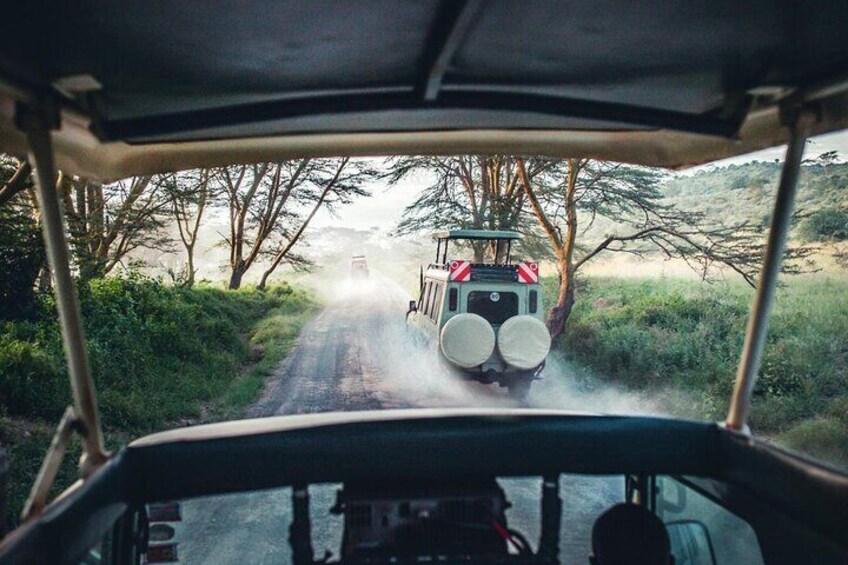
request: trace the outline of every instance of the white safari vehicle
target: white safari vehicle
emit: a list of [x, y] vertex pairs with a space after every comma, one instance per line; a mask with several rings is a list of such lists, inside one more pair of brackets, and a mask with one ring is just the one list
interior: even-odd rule
[[366, 259], [364, 255], [354, 255], [351, 260], [350, 267], [350, 274], [352, 278], [359, 279], [364, 279], [369, 277], [369, 271]]
[[[437, 233], [436, 261], [423, 270], [418, 301], [410, 301], [407, 319], [409, 326], [424, 334], [430, 342], [438, 345], [439, 352], [448, 362], [470, 378], [487, 384], [496, 382], [517, 397], [523, 398], [542, 369], [551, 346], [551, 337], [545, 324], [538, 264], [533, 261], [511, 261], [512, 243], [522, 237], [519, 232], [461, 229]], [[475, 245], [480, 255], [488, 252], [492, 262], [478, 262], [460, 257], [467, 253]]]
[[[21, 524], [0, 543], [0, 564], [122, 564], [188, 560], [187, 543], [206, 551], [196, 562], [373, 565], [405, 563], [545, 565], [562, 563], [697, 564], [848, 564], [848, 474], [759, 439], [748, 420], [807, 138], [848, 128], [848, 2], [836, 1], [596, 0], [592, 2], [447, 1], [269, 2], [260, 0], [171, 2], [91, 0], [52, 2], [4, 1], [4, 30], [0, 47], [0, 150], [31, 160], [73, 397], [31, 490]], [[59, 171], [100, 181], [186, 169], [326, 156], [495, 154], [605, 159], [656, 167], [685, 168], [787, 143], [755, 296], [725, 419], [719, 422], [522, 409], [430, 409], [293, 415], [175, 429], [140, 438], [110, 454], [104, 444], [56, 181]], [[67, 444], [76, 433], [84, 449], [77, 482], [53, 501], [49, 496]], [[457, 314], [478, 284], [492, 307], [498, 283], [518, 292], [517, 283], [457, 282]], [[187, 510], [181, 532], [158, 526], [169, 518], [150, 505], [181, 500]], [[333, 501], [315, 488], [334, 489], [341, 520], [316, 523]], [[522, 480], [533, 503], [506, 510]], [[450, 263], [426, 279], [449, 290]], [[336, 540], [331, 561], [316, 542], [321, 531]], [[531, 316], [529, 286], [517, 314]], [[215, 519], [239, 517], [216, 531]]]

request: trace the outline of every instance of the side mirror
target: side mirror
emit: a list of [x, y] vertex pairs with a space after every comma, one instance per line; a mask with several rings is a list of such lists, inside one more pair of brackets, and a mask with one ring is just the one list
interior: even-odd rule
[[408, 311], [407, 312], [407, 316], [412, 313], [417, 311], [417, 301], [415, 300], [410, 300], [409, 303]]
[[692, 520], [686, 520], [665, 524], [669, 536], [671, 552], [674, 558], [674, 563], [690, 565], [716, 565], [715, 555], [709, 533], [704, 523]]

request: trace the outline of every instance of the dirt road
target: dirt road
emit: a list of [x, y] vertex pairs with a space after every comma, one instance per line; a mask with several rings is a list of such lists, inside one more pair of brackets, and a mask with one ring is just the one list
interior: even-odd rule
[[363, 282], [348, 281], [339, 285], [336, 297], [302, 332], [297, 346], [281, 368], [277, 377], [270, 382], [260, 401], [247, 412], [252, 417], [341, 410], [345, 411], [446, 406], [515, 405], [499, 390], [469, 382], [461, 382], [445, 368], [435, 363], [433, 353], [413, 340], [406, 330], [404, 315], [408, 298], [401, 288], [387, 279], [373, 278]]
[[[515, 406], [517, 402], [507, 397], [505, 389], [459, 381], [454, 374], [434, 363], [435, 353], [414, 342], [407, 333], [403, 317], [408, 298], [400, 287], [385, 279], [373, 277], [368, 282], [356, 284], [351, 281], [340, 284], [326, 308], [303, 329], [296, 348], [268, 384], [260, 400], [247, 413], [252, 417], [331, 411], [372, 410], [398, 408], [461, 406]], [[184, 520], [180, 534], [180, 561], [184, 563], [289, 563], [288, 533], [291, 511], [291, 494], [289, 488], [246, 495], [228, 495], [183, 503]], [[562, 543], [563, 563], [586, 562], [591, 518], [620, 499], [623, 487], [619, 479], [576, 477], [563, 477], [561, 487], [565, 497]], [[310, 488], [313, 511], [313, 544], [317, 558], [327, 550], [337, 553], [340, 542], [341, 520], [325, 511], [333, 505], [339, 484]], [[531, 540], [538, 536], [537, 524], [539, 479], [513, 479], [501, 482], [513, 507], [506, 517], [523, 528]], [[557, 397], [569, 404], [553, 378], [537, 383], [528, 400], [530, 405], [557, 406]]]

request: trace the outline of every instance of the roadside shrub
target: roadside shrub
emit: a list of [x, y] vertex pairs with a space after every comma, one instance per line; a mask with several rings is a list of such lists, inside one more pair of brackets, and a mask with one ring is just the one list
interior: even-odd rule
[[848, 428], [836, 418], [819, 417], [804, 421], [779, 436], [777, 441], [793, 450], [810, 455], [816, 458], [848, 469]]
[[663, 282], [602, 280], [586, 286], [576, 304], [561, 341], [561, 346], [567, 354], [590, 367], [606, 378], [631, 387], [662, 386], [708, 389], [715, 386], [720, 390], [726, 388], [718, 375], [730, 374], [738, 356], [745, 319], [744, 309], [738, 301], [718, 294], [687, 292], [683, 286], [673, 287]]
[[0, 319], [10, 320], [31, 319], [37, 314], [38, 306], [34, 285], [41, 269], [45, 264], [45, 254], [38, 225], [27, 215], [26, 211], [12, 203], [0, 206]]
[[4, 332], [0, 337], [0, 399], [8, 414], [31, 418], [42, 418], [58, 420], [70, 399], [68, 378], [63, 378], [62, 368], [55, 358], [35, 344], [17, 339]]
[[799, 231], [799, 235], [804, 241], [811, 242], [834, 241], [843, 241], [848, 240], [848, 211], [835, 208], [828, 208], [813, 213], [800, 224]]
[[[80, 288], [81, 304], [90, 359], [105, 427], [140, 433], [162, 428], [167, 423], [200, 416], [202, 405], [223, 394], [238, 376], [238, 368], [248, 357], [248, 333], [256, 323], [273, 309], [299, 311], [311, 304], [307, 297], [285, 286], [262, 292], [252, 290], [228, 291], [206, 287], [192, 289], [168, 287], [155, 280], [134, 274], [124, 278], [112, 277], [89, 281]], [[58, 325], [50, 313], [51, 301], [47, 299], [41, 321], [8, 323], [0, 336], [0, 402], [10, 414], [55, 422], [71, 400]]]
[[[725, 417], [739, 359], [752, 290], [741, 284], [705, 285], [683, 281], [593, 278], [583, 285], [559, 345], [567, 357], [592, 370], [600, 378], [635, 389], [660, 392], [669, 387], [694, 393], [699, 401], [687, 407], [689, 417], [719, 419]], [[817, 278], [791, 278], [779, 290], [752, 404], [751, 425], [758, 434], [775, 437], [817, 417], [840, 423], [848, 431], [848, 282], [837, 277]], [[832, 429], [810, 424], [788, 437], [800, 438], [805, 430]], [[819, 456], [827, 458], [833, 454], [827, 448]], [[554, 281], [544, 281], [550, 294]], [[680, 414], [676, 407], [668, 407], [669, 412]]]

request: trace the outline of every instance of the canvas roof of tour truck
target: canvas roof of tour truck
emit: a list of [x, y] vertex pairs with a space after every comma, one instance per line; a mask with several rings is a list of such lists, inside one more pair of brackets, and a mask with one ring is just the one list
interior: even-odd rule
[[818, 117], [810, 133], [819, 134], [847, 127], [848, 42], [844, 41], [848, 2], [760, 1], [744, 3], [708, 0], [637, 3], [608, 0], [586, 3], [499, 1], [432, 2], [373, 0], [353, 3], [244, 1], [214, 3], [198, 0], [159, 4], [89, 0], [81, 3], [8, 2], [4, 14], [10, 24], [0, 40], [0, 139], [2, 150], [23, 156], [28, 148], [16, 102], [44, 108], [42, 118], [51, 126], [57, 167], [65, 172], [103, 180], [191, 168], [314, 156], [404, 154], [530, 154], [556, 157], [581, 156], [677, 169], [785, 143], [789, 136], [780, 109], [788, 101], [814, 103]]

